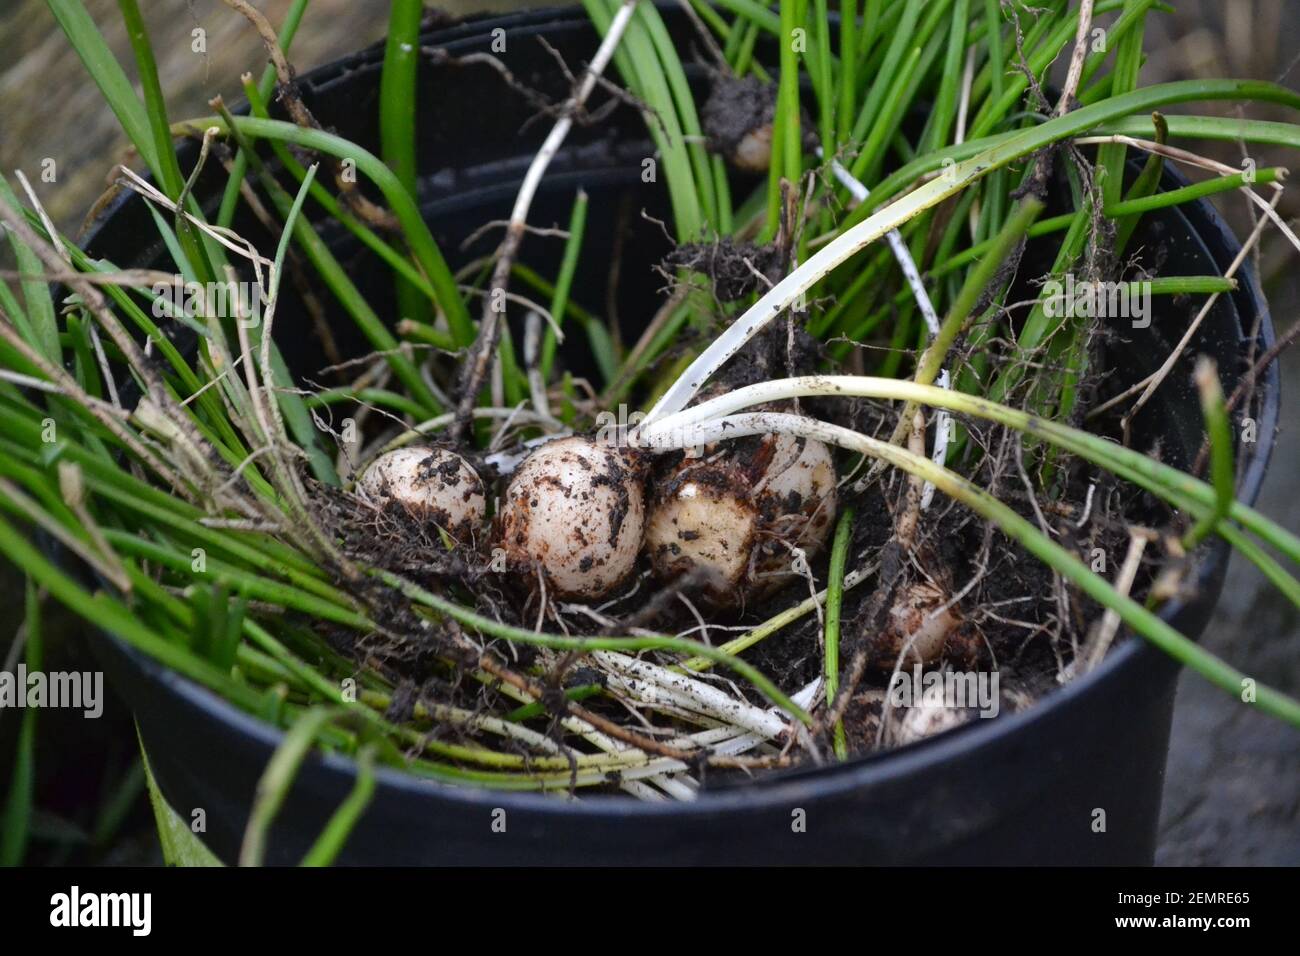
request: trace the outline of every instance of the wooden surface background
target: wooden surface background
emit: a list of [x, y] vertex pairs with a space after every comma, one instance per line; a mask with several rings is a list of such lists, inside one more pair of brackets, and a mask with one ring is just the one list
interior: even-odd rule
[[[42, 0], [0, 0], [0, 169], [9, 174], [20, 167], [28, 175], [58, 226], [74, 230], [103, 188], [114, 164], [126, 157], [126, 137]], [[267, 61], [263, 46], [247, 20], [218, 0], [145, 0], [141, 4], [159, 66], [160, 79], [173, 120], [209, 114], [208, 100], [219, 93], [230, 103], [243, 101], [239, 75], [248, 70], [259, 76]], [[301, 72], [383, 39], [388, 7], [386, 0], [312, 0], [291, 49], [290, 60]], [[86, 6], [132, 79], [136, 73], [116, 0], [85, 0]], [[451, 0], [436, 6], [456, 15], [546, 5], [538, 0]], [[277, 27], [292, 0], [260, 0], [256, 4]], [[46, 158], [55, 160], [56, 183], [40, 183], [38, 175]], [[192, 30], [205, 30], [206, 53], [192, 51]]]

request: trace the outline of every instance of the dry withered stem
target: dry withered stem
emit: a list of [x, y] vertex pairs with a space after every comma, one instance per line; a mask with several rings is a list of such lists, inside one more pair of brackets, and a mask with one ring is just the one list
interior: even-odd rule
[[[195, 449], [208, 450], [207, 443], [167, 391], [156, 369], [108, 306], [95, 282], [69, 275], [67, 282], [80, 296], [88, 309], [143, 380], [149, 398]], [[141, 442], [138, 437], [112, 415], [104, 415], [100, 420], [180, 495], [192, 502], [196, 500], [194, 488]], [[42, 261], [47, 269], [62, 273], [67, 266], [54, 248], [33, 230], [23, 218], [0, 199], [0, 218]], [[66, 371], [42, 359], [17, 334], [5, 338], [48, 376], [94, 413], [96, 406]], [[216, 475], [202, 475], [199, 485], [209, 484]], [[4, 325], [6, 332], [13, 329], [7, 316]]]
[[[309, 272], [295, 246], [291, 244], [286, 249], [287, 273], [313, 322], [313, 328], [320, 339], [322, 350], [329, 361], [336, 364], [343, 361], [331, 326], [326, 317], [324, 308], [316, 291], [306, 279]], [[277, 234], [283, 226], [277, 223], [257, 193], [246, 179], [241, 179], [239, 186], [240, 195], [250, 210], [271, 236]], [[234, 164], [232, 152], [225, 143], [219, 142], [215, 144], [219, 161], [229, 175], [233, 170]], [[218, 111], [225, 109], [223, 99], [219, 95], [208, 102]]]
[[1080, 0], [1076, 38], [1064, 85], [1055, 110], [1055, 116], [1061, 116], [1070, 110], [1079, 86], [1088, 49], [1093, 17], [1094, 0]]
[[594, 57], [562, 109], [561, 115], [531, 163], [518, 192], [504, 239], [498, 249], [496, 262], [484, 301], [478, 335], [465, 364], [456, 418], [451, 431], [454, 440], [463, 440], [467, 434], [478, 395], [497, 352], [505, 306], [505, 295], [513, 262], [526, 231], [527, 216], [537, 189], [552, 159], [564, 141], [578, 111], [582, 108], [612, 56], [635, 8], [637, 0], [626, 0], [612, 22]]
[[[1288, 348], [1293, 345], [1300, 336], [1300, 321], [1296, 321], [1289, 329], [1275, 340], [1274, 345], [1264, 352], [1253, 365], [1235, 388], [1226, 402], [1226, 408], [1229, 413], [1233, 412], [1247, 396], [1253, 392], [1259, 376]], [[1209, 442], [1208, 437], [1203, 440], [1194, 464], [1190, 474], [1199, 475], [1204, 469], [1209, 455]]]
[[494, 656], [486, 653], [480, 654], [463, 636], [457, 635], [457, 645], [478, 655], [475, 663], [483, 671], [537, 700], [542, 701], [549, 710], [581, 720], [608, 736], [646, 752], [692, 764], [701, 762], [714, 767], [740, 769], [771, 769], [792, 765], [788, 757], [749, 758], [712, 754], [702, 747], [691, 750], [685, 750], [663, 743], [608, 719], [569, 699], [555, 689], [537, 680], [515, 672]]

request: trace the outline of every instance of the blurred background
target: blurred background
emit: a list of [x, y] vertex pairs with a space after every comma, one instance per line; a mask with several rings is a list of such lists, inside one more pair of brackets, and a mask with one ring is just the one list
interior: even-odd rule
[[[1180, 687], [1167, 774], [1157, 864], [1296, 865], [1300, 859], [1300, 734], [1235, 703], [1194, 675], [1184, 675]], [[0, 0], [0, 171], [25, 170], [57, 226], [73, 235], [104, 188], [114, 163], [132, 161], [115, 120], [41, 0]], [[37, 811], [26, 856], [27, 863], [161, 864], [131, 714], [111, 693], [100, 720], [83, 720], [78, 712], [44, 710], [36, 723]], [[1149, 22], [1142, 82], [1225, 77], [1264, 79], [1300, 89], [1300, 10], [1294, 0], [1179, 0], [1176, 13], [1153, 16]], [[262, 44], [244, 19], [218, 0], [153, 0], [144, 6], [173, 120], [210, 113], [206, 102], [216, 94], [240, 102], [239, 74], [265, 66]], [[1300, 693], [1300, 614], [1237, 560], [1202, 643], [1243, 670], [1293, 695]], [[350, 0], [313, 0], [289, 57], [300, 73], [382, 39], [388, 4]], [[1295, 417], [1300, 351], [1283, 359], [1283, 414], [1273, 462], [1258, 508], [1289, 529], [1300, 532], [1300, 424]], [[1270, 229], [1254, 258], [1276, 325], [1285, 330], [1300, 318], [1300, 254]], [[51, 602], [45, 602], [46, 670], [73, 670], [88, 666], [86, 626]], [[0, 556], [0, 669], [13, 671], [23, 616], [24, 581]], [[120, 60], [130, 62], [129, 47], [114, 0], [85, 0]], [[23, 712], [0, 710], [0, 800], [6, 791]], [[430, 6], [457, 16], [549, 5], [515, 0], [450, 0]], [[1243, 197], [1225, 193], [1218, 205], [1240, 237], [1254, 224]], [[1300, 166], [1294, 153], [1279, 149], [1254, 153], [1258, 165]], [[1234, 144], [1214, 144], [1200, 150], [1235, 166], [1244, 155]], [[281, 20], [290, 0], [262, 0], [256, 4], [274, 24]], [[1300, 215], [1300, 191], [1291, 190], [1279, 210], [1293, 226]], [[192, 31], [200, 26], [206, 34], [206, 53], [192, 52]], [[1234, 115], [1232, 104], [1196, 104], [1197, 111]], [[46, 159], [54, 159], [56, 182], [41, 182], [39, 174]], [[1281, 119], [1253, 106], [1252, 119]]]

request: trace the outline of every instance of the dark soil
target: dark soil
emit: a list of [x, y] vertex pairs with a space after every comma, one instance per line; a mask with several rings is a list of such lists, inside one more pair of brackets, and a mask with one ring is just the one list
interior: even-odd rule
[[[755, 173], [767, 167], [767, 160], [760, 155], [762, 146], [770, 150], [771, 130], [776, 111], [777, 87], [752, 75], [741, 78], [720, 75], [715, 77], [708, 97], [700, 113], [701, 124], [709, 150], [724, 155], [736, 168]], [[812, 125], [804, 113], [801, 126], [804, 131], [805, 147], [811, 150], [817, 142], [810, 132]]]
[[727, 236], [710, 242], [683, 244], [671, 251], [664, 261], [667, 268], [683, 268], [709, 277], [713, 284], [714, 294], [721, 303], [733, 302], [755, 292], [764, 291], [778, 280], [783, 257], [780, 249], [774, 244], [760, 245], [750, 242], [737, 242]]

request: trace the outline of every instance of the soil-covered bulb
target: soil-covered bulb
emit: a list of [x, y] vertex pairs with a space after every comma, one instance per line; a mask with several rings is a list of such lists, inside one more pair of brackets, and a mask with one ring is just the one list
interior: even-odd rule
[[719, 78], [713, 85], [702, 110], [701, 121], [710, 149], [721, 154], [735, 167], [744, 171], [758, 173], [766, 170], [770, 163], [776, 100], [774, 87], [750, 76], [740, 79], [729, 77]]
[[496, 541], [504, 550], [511, 574], [525, 575], [528, 587], [536, 587], [538, 571], [542, 572], [549, 596], [593, 601], [611, 594], [634, 570], [642, 539], [645, 509], [644, 494], [638, 469], [624, 450], [583, 437], [570, 437], [543, 444], [519, 466], [508, 486], [497, 518]]
[[358, 492], [378, 504], [390, 499], [401, 504], [413, 515], [432, 522], [462, 541], [471, 541], [485, 518], [486, 504], [483, 484], [477, 472], [459, 455], [446, 449], [427, 447], [405, 447], [388, 452], [377, 459], [367, 468], [357, 485]]

